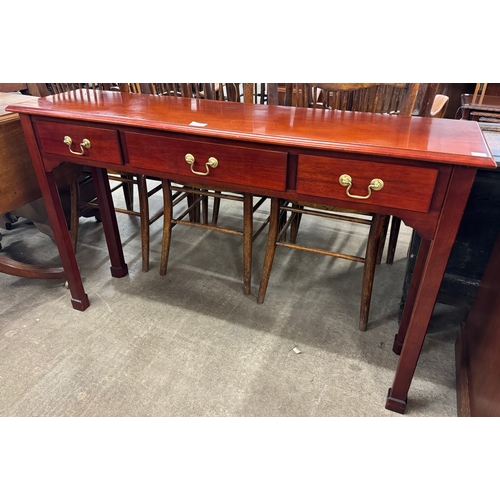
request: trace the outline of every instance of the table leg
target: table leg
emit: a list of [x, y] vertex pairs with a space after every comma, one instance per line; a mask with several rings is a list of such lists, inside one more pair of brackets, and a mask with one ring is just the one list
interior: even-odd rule
[[[433, 241], [429, 245], [428, 251], [423, 250], [426, 255], [425, 263], [421, 262], [422, 269], [420, 283], [414, 293], [414, 299], [405, 308], [405, 320], [408, 324], [405, 334], [401, 329], [401, 335], [404, 340], [392, 387], [390, 388], [386, 402], [386, 409], [400, 413], [404, 413], [407, 405], [407, 396], [426, 334], [428, 326], [453, 244], [456, 236], [475, 175], [475, 170], [464, 168], [455, 168], [452, 174]], [[420, 276], [414, 276], [417, 281]]]
[[106, 169], [91, 167], [91, 172], [93, 180], [105, 236], [111, 263], [111, 275], [118, 278], [127, 275], [128, 269], [124, 259], [123, 250], [119, 234], [116, 217]]
[[422, 239], [418, 251], [417, 257], [405, 303], [400, 323], [399, 330], [395, 337], [393, 347], [393, 352], [399, 355], [403, 345], [411, 315], [413, 310], [416, 297], [423, 273], [429, 250], [431, 241], [429, 240]]
[[44, 201], [53, 233], [65, 273], [71, 295], [72, 308], [82, 311], [89, 307], [90, 303], [87, 295], [84, 290], [80, 274], [68, 229], [56, 182], [52, 172], [46, 172], [44, 176], [37, 174]]

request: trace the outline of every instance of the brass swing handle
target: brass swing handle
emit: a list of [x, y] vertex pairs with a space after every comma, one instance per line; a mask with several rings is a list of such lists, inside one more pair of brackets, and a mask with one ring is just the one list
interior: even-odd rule
[[346, 192], [347, 196], [357, 199], [367, 199], [371, 197], [372, 191], [380, 191], [384, 186], [384, 182], [380, 179], [376, 178], [371, 180], [370, 184], [368, 186], [368, 193], [366, 196], [354, 195], [350, 194], [350, 190], [352, 186], [352, 178], [348, 174], [344, 174], [339, 177], [339, 183], [343, 186], [347, 186]]
[[72, 143], [73, 142], [71, 137], [67, 136], [65, 136], [63, 141], [69, 148], [69, 150], [72, 154], [80, 156], [84, 154], [84, 148], [88, 149], [92, 146], [89, 140], [84, 138], [82, 142], [80, 143], [80, 147], [81, 151], [80, 152], [74, 151], [71, 149]]
[[197, 175], [200, 175], [205, 176], [209, 174], [209, 168], [216, 168], [218, 165], [218, 161], [216, 158], [212, 157], [209, 158], [205, 165], [207, 171], [203, 172], [202, 172], [194, 170], [195, 157], [191, 154], [189, 154], [189, 153], [185, 155], [185, 160], [190, 166], [192, 174], [193, 173]]

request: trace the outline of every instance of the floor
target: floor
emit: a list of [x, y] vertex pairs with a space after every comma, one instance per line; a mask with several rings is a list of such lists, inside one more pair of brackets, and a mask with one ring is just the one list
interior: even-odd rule
[[[242, 240], [238, 237], [181, 226], [175, 226], [167, 276], [159, 276], [162, 218], [151, 226], [150, 272], [142, 273], [138, 218], [117, 214], [129, 274], [120, 280], [110, 277], [106, 246], [100, 224], [92, 218], [81, 219], [77, 258], [91, 305], [84, 313], [71, 308], [69, 292], [60, 280], [29, 280], [0, 274], [0, 416], [31, 417], [149, 416], [386, 417], [456, 417], [454, 344], [462, 311], [443, 305], [437, 305], [409, 394], [407, 411], [404, 416], [385, 410], [384, 404], [399, 359], [391, 350], [398, 323], [398, 315], [410, 229], [403, 226], [393, 266], [383, 263], [377, 267], [368, 331], [357, 330], [362, 265], [358, 263], [279, 248], [264, 305], [256, 302], [266, 231], [254, 243], [252, 295], [242, 294]], [[9, 231], [1, 230], [3, 251], [10, 257], [34, 263], [58, 264], [57, 251], [50, 238], [22, 219]], [[326, 232], [328, 243], [362, 252], [367, 228], [359, 225], [339, 224]], [[222, 211], [227, 223], [239, 226], [242, 205], [224, 201]], [[300, 234], [311, 239], [324, 233], [322, 225], [303, 226]], [[152, 210], [162, 202], [158, 194], [151, 199]], [[255, 219], [265, 220], [266, 204]]]

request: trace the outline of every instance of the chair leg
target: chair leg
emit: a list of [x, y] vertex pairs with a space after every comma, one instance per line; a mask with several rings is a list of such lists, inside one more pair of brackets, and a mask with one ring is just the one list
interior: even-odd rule
[[359, 326], [359, 331], [367, 331], [367, 326], [375, 271], [381, 236], [383, 229], [385, 215], [375, 214], [373, 217], [368, 238], [363, 274], [360, 311]]
[[201, 201], [202, 207], [202, 223], [206, 225], [208, 224], [208, 196], [203, 196]]
[[166, 180], [162, 180], [162, 185], [164, 204], [164, 217], [162, 239], [162, 244], [160, 266], [160, 275], [164, 276], [166, 273], [168, 262], [169, 253], [171, 238], [173, 208], [172, 210], [172, 198], [170, 181]]
[[377, 265], [381, 264], [384, 249], [391, 216], [387, 215], [385, 216], [384, 217], [384, 221], [381, 234], [378, 252], [377, 255]]
[[251, 289], [251, 279], [252, 257], [253, 227], [253, 195], [245, 192], [243, 201], [244, 209], [243, 250], [244, 272], [244, 294], [249, 296]]
[[146, 273], [149, 269], [149, 209], [146, 175], [137, 175], [138, 192], [139, 196], [140, 216], [141, 241], [142, 251], [142, 271]]
[[[217, 197], [215, 197], [213, 201], [212, 221], [212, 225], [217, 226], [218, 222], [218, 218], [220, 209], [220, 205], [221, 199]], [[218, 194], [222, 193], [217, 191], [216, 193]]]
[[401, 223], [401, 219], [393, 216], [391, 219], [391, 225], [387, 256], [386, 263], [392, 266], [394, 259], [395, 252]]
[[278, 236], [280, 208], [280, 200], [276, 198], [271, 198], [270, 218], [269, 222], [268, 237], [260, 284], [257, 301], [258, 304], [263, 304], [267, 289], [275, 253], [277, 236]]
[[[303, 214], [297, 213], [296, 212], [295, 216], [292, 221], [290, 228], [290, 242], [294, 244], [296, 243], [299, 228], [302, 215]], [[294, 203], [292, 203], [292, 208], [302, 209], [303, 207]]]
[[[125, 202], [127, 210], [133, 210], [133, 184], [128, 182], [123, 182], [122, 185], [124, 197]], [[129, 174], [121, 174], [120, 177], [124, 179], [130, 179], [133, 177]]]

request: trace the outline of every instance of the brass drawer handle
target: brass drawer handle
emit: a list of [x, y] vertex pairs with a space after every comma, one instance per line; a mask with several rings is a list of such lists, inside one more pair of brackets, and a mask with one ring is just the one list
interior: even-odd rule
[[370, 184], [368, 186], [368, 194], [365, 196], [354, 195], [350, 194], [350, 190], [352, 186], [352, 178], [348, 174], [344, 174], [339, 177], [339, 183], [343, 186], [347, 186], [346, 192], [347, 196], [357, 199], [368, 199], [371, 195], [372, 191], [380, 191], [384, 186], [384, 182], [380, 179], [376, 178], [371, 180]]
[[74, 151], [71, 149], [72, 142], [73, 142], [71, 137], [67, 136], [65, 136], [63, 141], [69, 148], [69, 150], [72, 154], [80, 156], [84, 154], [84, 148], [88, 149], [92, 146], [89, 140], [84, 138], [82, 142], [80, 144], [81, 151], [80, 152]]
[[190, 166], [192, 174], [193, 173], [197, 175], [200, 175], [205, 176], [209, 174], [209, 168], [216, 168], [218, 165], [218, 161], [215, 157], [210, 157], [205, 165], [207, 171], [203, 172], [202, 172], [194, 170], [195, 157], [191, 154], [190, 155], [189, 153], [185, 155], [185, 160]]

